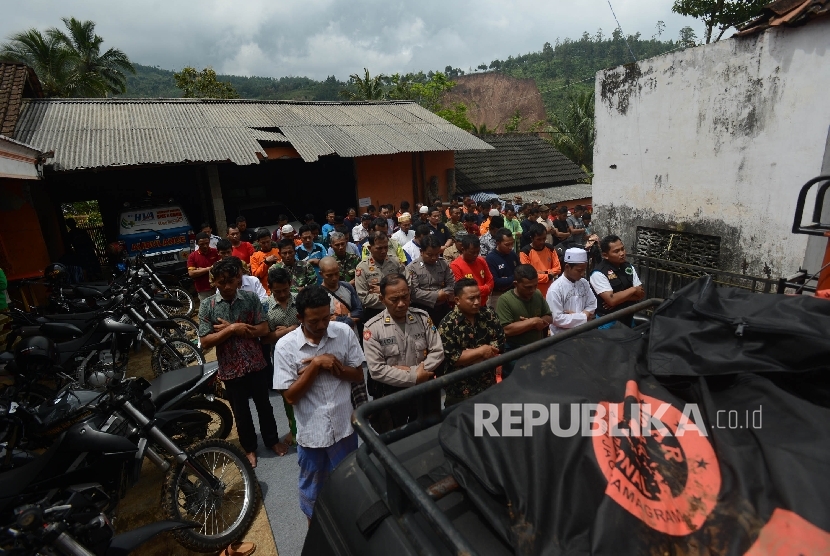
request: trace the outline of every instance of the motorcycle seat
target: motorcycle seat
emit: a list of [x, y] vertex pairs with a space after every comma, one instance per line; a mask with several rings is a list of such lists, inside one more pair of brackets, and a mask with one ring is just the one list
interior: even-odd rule
[[71, 313], [63, 314], [44, 315], [44, 317], [47, 321], [60, 322], [70, 322], [75, 323], [76, 321], [85, 322], [96, 320], [101, 316], [101, 311], [92, 311], [90, 312]]
[[153, 380], [147, 390], [150, 394], [151, 400], [156, 407], [161, 407], [176, 396], [192, 387], [203, 377], [204, 367], [200, 365], [182, 368], [165, 373]]

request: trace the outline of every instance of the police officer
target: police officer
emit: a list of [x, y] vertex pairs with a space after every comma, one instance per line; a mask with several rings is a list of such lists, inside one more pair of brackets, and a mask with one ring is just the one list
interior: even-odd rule
[[[403, 274], [394, 273], [384, 277], [379, 284], [380, 294], [385, 310], [367, 322], [363, 335], [363, 344], [369, 371], [368, 390], [374, 398], [386, 396], [431, 379], [442, 364], [444, 357], [443, 346], [435, 325], [426, 312], [410, 307], [410, 289]], [[373, 415], [370, 421], [377, 432], [382, 433], [402, 426], [418, 418], [418, 407], [420, 403], [425, 416], [440, 413], [440, 391], [435, 391], [416, 400], [410, 400]]]
[[404, 269], [403, 265], [395, 258], [387, 256], [388, 252], [388, 238], [385, 232], [373, 231], [368, 236], [370, 257], [359, 263], [355, 270], [355, 287], [364, 309], [364, 323], [384, 309], [380, 296], [379, 283], [385, 275], [402, 273]]
[[443, 318], [452, 308], [454, 301], [453, 291], [455, 279], [449, 264], [441, 255], [442, 242], [434, 235], [428, 235], [422, 238], [421, 256], [409, 264], [406, 269], [406, 275], [411, 293], [412, 305], [427, 312], [436, 324], [440, 324]]
[[[600, 243], [600, 247], [602, 254], [602, 261], [596, 265], [590, 276], [590, 283], [597, 298], [597, 305], [596, 316], [598, 317], [615, 312], [633, 305], [645, 297], [645, 292], [635, 269], [626, 259], [625, 247], [621, 239], [615, 235], [610, 235], [603, 238]], [[617, 321], [626, 326], [631, 327], [633, 323], [633, 314]], [[609, 323], [599, 328], [610, 328], [615, 323]]]

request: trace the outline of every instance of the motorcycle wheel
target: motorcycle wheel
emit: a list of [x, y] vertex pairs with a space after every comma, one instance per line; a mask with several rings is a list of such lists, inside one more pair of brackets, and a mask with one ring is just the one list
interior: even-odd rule
[[[184, 367], [205, 364], [205, 357], [201, 350], [186, 340], [186, 339], [173, 337], [166, 340], [166, 345], [160, 343], [156, 345], [151, 356], [151, 365], [155, 378], [169, 371]], [[184, 360], [184, 364], [180, 361], [175, 352], [177, 352]]]
[[158, 302], [171, 317], [174, 316], [189, 318], [195, 313], [195, 304], [193, 298], [183, 289], [173, 287], [175, 288], [168, 288], [168, 290], [173, 299], [182, 304], [181, 306], [171, 305], [166, 305], [163, 300], [159, 300]]
[[226, 439], [229, 435], [232, 429], [234, 421], [232, 412], [229, 406], [224, 402], [217, 400], [210, 401], [203, 398], [194, 398], [182, 403], [177, 409], [188, 410], [198, 410], [211, 416], [212, 420], [208, 427], [206, 436], [196, 439], [185, 439], [185, 444], [191, 444], [200, 440], [207, 439]]
[[195, 346], [199, 347], [200, 341], [199, 343], [198, 326], [193, 321], [188, 318], [182, 317], [170, 317], [178, 326], [178, 330], [174, 331], [174, 334], [185, 339]]
[[171, 532], [179, 543], [186, 548], [198, 552], [218, 552], [232, 543], [240, 541], [249, 527], [259, 506], [261, 495], [255, 474], [242, 449], [224, 440], [211, 439], [200, 442], [187, 450], [188, 457], [198, 462], [221, 481], [220, 489], [213, 490], [199, 478], [185, 462], [175, 464], [166, 476], [163, 491], [163, 509], [166, 519], [199, 523], [197, 527], [177, 530]]

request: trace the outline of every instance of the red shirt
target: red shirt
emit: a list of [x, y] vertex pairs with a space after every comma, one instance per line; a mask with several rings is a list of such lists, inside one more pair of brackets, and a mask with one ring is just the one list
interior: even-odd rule
[[[188, 256], [187, 265], [188, 269], [211, 268], [213, 264], [220, 259], [218, 252], [215, 248], [210, 248], [207, 256], [203, 255], [198, 248]], [[209, 283], [209, 275], [207, 273], [194, 279], [194, 285], [197, 292], [208, 291], [212, 289]]]
[[233, 247], [232, 254], [233, 256], [237, 257], [247, 264], [250, 264], [250, 259], [251, 255], [255, 252], [253, 245], [249, 242], [241, 241], [237, 247]]
[[485, 307], [489, 294], [494, 290], [494, 280], [488, 265], [483, 257], [477, 257], [476, 261], [470, 266], [462, 257], [457, 257], [450, 265], [454, 275], [456, 282], [464, 278], [472, 278], [478, 283], [481, 295], [481, 305]]

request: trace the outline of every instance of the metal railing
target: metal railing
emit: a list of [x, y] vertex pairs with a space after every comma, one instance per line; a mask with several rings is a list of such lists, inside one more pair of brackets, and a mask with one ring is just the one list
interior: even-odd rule
[[712, 276], [714, 283], [721, 287], [734, 287], [760, 293], [783, 293], [782, 279], [767, 277], [760, 277], [735, 273], [699, 266], [632, 254], [627, 256], [634, 267], [649, 297], [655, 297], [666, 298], [676, 291], [705, 275]]
[[[419, 404], [418, 419], [398, 429], [379, 435], [369, 425], [369, 416], [398, 404], [413, 400], [423, 401], [428, 393], [437, 392], [451, 384], [492, 370], [509, 362], [537, 352], [578, 335], [614, 321], [621, 317], [652, 310], [661, 303], [663, 299], [649, 299], [632, 306], [555, 335], [401, 391], [372, 401], [359, 407], [352, 415], [352, 424], [364, 443], [358, 450], [356, 457], [359, 466], [402, 529], [406, 532], [416, 522], [404, 519], [405, 514], [416, 511], [429, 523], [447, 547], [457, 554], [473, 555], [477, 553], [466, 537], [455, 527], [447, 516], [391, 450], [388, 445], [441, 422], [455, 407], [445, 408], [439, 416], [427, 416], [423, 402]], [[420, 534], [407, 534], [407, 538], [415, 545], [418, 552], [425, 555], [429, 551]], [[371, 457], [373, 453], [385, 470], [385, 478]]]

